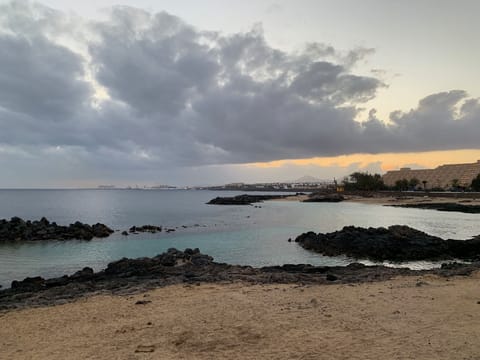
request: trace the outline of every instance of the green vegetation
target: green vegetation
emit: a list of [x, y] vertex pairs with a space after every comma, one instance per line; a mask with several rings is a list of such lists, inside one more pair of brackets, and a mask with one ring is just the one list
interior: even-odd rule
[[349, 178], [344, 179], [345, 190], [350, 191], [376, 191], [385, 189], [385, 186], [383, 182], [382, 178], [380, 174], [371, 174], [367, 172], [355, 172], [350, 175]]
[[394, 189], [400, 191], [405, 191], [409, 189], [409, 181], [406, 179], [400, 179], [402, 180], [397, 180], [395, 183]]
[[420, 183], [420, 182], [417, 178], [413, 178], [409, 180], [408, 185], [409, 189], [414, 190], [415, 190]]
[[472, 190], [475, 191], [480, 191], [480, 174], [478, 174], [476, 178], [472, 180], [471, 187]]

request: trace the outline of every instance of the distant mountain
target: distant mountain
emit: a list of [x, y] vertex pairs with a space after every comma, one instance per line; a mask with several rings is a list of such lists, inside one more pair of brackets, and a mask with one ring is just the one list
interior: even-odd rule
[[307, 175], [300, 178], [290, 182], [295, 183], [316, 183], [321, 182], [323, 181], [319, 179], [312, 176]]

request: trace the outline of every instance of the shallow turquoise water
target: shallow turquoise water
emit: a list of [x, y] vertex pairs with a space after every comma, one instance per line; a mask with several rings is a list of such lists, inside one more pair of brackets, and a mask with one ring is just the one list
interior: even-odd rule
[[[260, 208], [249, 206], [214, 206], [204, 204], [214, 196], [231, 196], [237, 193], [227, 192], [193, 191], [85, 190], [0, 190], [0, 218], [20, 217], [34, 220], [44, 216], [60, 224], [67, 224], [77, 220], [89, 223], [102, 222], [118, 230], [124, 230], [133, 225], [153, 224], [179, 228], [175, 233], [143, 234], [125, 237], [117, 233], [106, 239], [96, 239], [89, 242], [79, 241], [59, 242], [55, 241], [0, 245], [0, 285], [7, 286], [13, 280], [35, 275], [47, 277], [69, 274], [85, 266], [101, 269], [109, 262], [124, 257], [153, 256], [171, 247], [182, 249], [199, 247], [202, 252], [212, 255], [216, 261], [257, 266], [276, 265], [287, 263], [309, 263], [317, 265], [344, 265], [354, 260], [343, 257], [330, 258], [306, 251], [294, 243], [287, 242], [288, 238], [293, 238], [305, 231], [326, 232], [338, 230], [347, 225], [379, 227], [397, 224], [408, 225], [431, 234], [446, 238], [464, 239], [480, 234], [479, 215], [386, 207], [381, 206], [349, 203], [324, 204], [272, 201], [260, 204]], [[405, 265], [418, 268], [436, 265], [431, 263], [419, 262]], [[184, 230], [181, 225], [193, 226]]]

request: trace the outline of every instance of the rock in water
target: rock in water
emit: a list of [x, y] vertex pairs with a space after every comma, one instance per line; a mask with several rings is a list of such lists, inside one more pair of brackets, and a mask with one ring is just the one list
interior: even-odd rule
[[[131, 233], [148, 232], [153, 233], [161, 232], [162, 230], [162, 226], [150, 225], [144, 225], [142, 226], [132, 226], [129, 230], [130, 234]], [[127, 231], [123, 232], [126, 233], [126, 232]]]
[[251, 205], [254, 203], [262, 202], [268, 200], [281, 199], [295, 195], [252, 195], [245, 194], [232, 197], [218, 197], [211, 200], [206, 204], [221, 205]]
[[451, 259], [476, 260], [480, 259], [480, 239], [476, 238], [464, 241], [458, 240], [445, 240], [406, 226], [396, 225], [387, 228], [365, 228], [350, 226], [344, 227], [342, 230], [330, 233], [322, 233], [316, 234], [312, 232], [304, 233], [295, 239], [303, 248], [317, 252], [327, 256], [334, 256], [345, 255], [355, 258], [371, 259], [377, 261], [383, 261], [438, 260]]
[[44, 216], [38, 221], [25, 221], [18, 217], [14, 217], [9, 220], [4, 219], [0, 221], [0, 242], [13, 241], [28, 241], [51, 240], [68, 240], [72, 239], [85, 240], [90, 240], [95, 237], [101, 238], [110, 236], [114, 231], [105, 225], [98, 223], [91, 226], [78, 221], [68, 226], [62, 226], [58, 225], [54, 222], [50, 223]]

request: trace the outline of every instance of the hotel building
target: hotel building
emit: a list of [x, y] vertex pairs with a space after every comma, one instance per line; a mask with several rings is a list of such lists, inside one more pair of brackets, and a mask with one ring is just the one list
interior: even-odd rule
[[480, 159], [476, 163], [458, 164], [452, 164], [442, 165], [434, 169], [424, 169], [414, 170], [410, 168], [402, 168], [399, 170], [389, 171], [383, 175], [383, 180], [386, 186], [395, 186], [396, 181], [404, 179], [410, 180], [414, 178], [418, 179], [420, 183], [418, 187], [423, 187], [424, 181], [426, 181], [425, 185], [426, 189], [437, 188], [447, 189], [451, 187], [454, 181], [456, 180], [459, 187], [469, 187], [472, 181], [480, 172]]

